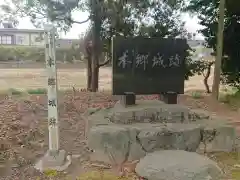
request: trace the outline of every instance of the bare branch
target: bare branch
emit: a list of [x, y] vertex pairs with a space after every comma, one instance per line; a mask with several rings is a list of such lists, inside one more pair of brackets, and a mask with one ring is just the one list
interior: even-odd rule
[[[80, 22], [80, 21], [70, 20], [72, 23], [81, 24], [88, 22], [90, 20], [90, 17], [88, 17], [86, 20]], [[59, 20], [64, 20], [64, 19], [59, 19]], [[58, 19], [58, 18], [57, 19]]]
[[110, 59], [106, 60], [108, 61], [103, 62], [103, 63], [98, 65], [99, 68], [106, 65], [110, 62]]

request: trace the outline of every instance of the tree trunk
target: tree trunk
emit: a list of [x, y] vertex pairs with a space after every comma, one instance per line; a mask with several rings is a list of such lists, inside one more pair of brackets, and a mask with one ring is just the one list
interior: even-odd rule
[[205, 75], [204, 76], [204, 80], [203, 81], [205, 86], [206, 92], [207, 93], [211, 93], [210, 88], [208, 84], [208, 80], [210, 76], [211, 72], [211, 68], [213, 64], [214, 63], [209, 63], [207, 67], [207, 70]]
[[91, 65], [91, 57], [88, 57], [87, 60], [87, 90], [90, 91], [91, 91], [91, 86], [92, 76], [92, 72], [91, 68], [92, 70]]
[[94, 91], [92, 92], [94, 92], [98, 91], [99, 85], [99, 68], [100, 67], [96, 66], [94, 71], [92, 73], [92, 87]]
[[101, 22], [101, 18], [99, 14], [100, 9], [98, 8], [100, 5], [98, 1], [99, 0], [92, 0], [92, 10], [93, 18], [92, 35], [93, 39], [92, 44], [93, 45], [92, 58], [92, 79], [91, 84], [92, 84], [91, 88], [92, 92], [97, 92], [98, 88], [99, 70], [99, 66], [100, 48], [100, 40]]
[[93, 92], [97, 92], [98, 88], [98, 69], [96, 61], [98, 61], [97, 56], [96, 58], [95, 51], [93, 54], [91, 68], [92, 72], [91, 70], [91, 91]]
[[217, 55], [215, 60], [214, 73], [213, 80], [212, 91], [212, 95], [217, 101], [219, 97], [219, 88], [220, 84], [221, 70], [222, 59], [223, 51], [223, 39], [224, 25], [225, 7], [226, 0], [220, 0], [219, 7], [219, 15], [218, 22], [217, 47]]
[[206, 91], [206, 93], [209, 93], [207, 94], [211, 93], [208, 83], [208, 77], [204, 77], [204, 83]]

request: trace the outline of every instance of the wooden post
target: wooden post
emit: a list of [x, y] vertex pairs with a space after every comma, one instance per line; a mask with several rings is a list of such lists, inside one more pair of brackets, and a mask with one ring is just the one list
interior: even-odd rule
[[49, 152], [56, 153], [59, 151], [59, 132], [58, 113], [57, 86], [57, 78], [56, 57], [56, 50], [55, 41], [56, 29], [52, 26], [46, 26], [45, 29], [45, 49], [46, 69], [47, 73], [48, 93], [48, 119], [49, 139]]
[[216, 99], [218, 100], [219, 92], [220, 81], [221, 69], [222, 59], [223, 43], [223, 39], [224, 23], [225, 5], [225, 1], [227, 0], [220, 0], [219, 9], [218, 33], [217, 42], [217, 54], [215, 62], [214, 73], [213, 83], [212, 90], [212, 96]]

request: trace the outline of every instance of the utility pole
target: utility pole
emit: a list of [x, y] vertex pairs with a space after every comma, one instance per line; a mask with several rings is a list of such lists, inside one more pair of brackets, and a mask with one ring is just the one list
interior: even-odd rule
[[219, 9], [218, 29], [217, 44], [217, 55], [215, 61], [214, 74], [212, 90], [212, 96], [216, 99], [218, 100], [219, 94], [220, 79], [221, 71], [222, 58], [223, 52], [223, 40], [224, 22], [225, 8], [225, 4], [226, 0], [220, 0]]

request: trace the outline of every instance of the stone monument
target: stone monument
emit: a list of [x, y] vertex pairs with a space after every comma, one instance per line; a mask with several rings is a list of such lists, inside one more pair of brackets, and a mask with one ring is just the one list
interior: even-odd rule
[[[155, 168], [159, 168], [158, 176], [165, 169], [164, 177], [170, 180], [185, 180], [189, 177], [197, 177], [190, 180], [198, 180], [210, 177], [215, 176], [212, 180], [219, 179], [215, 174], [221, 174], [221, 172], [215, 163], [210, 160], [197, 154], [196, 151], [202, 150], [205, 152], [210, 152], [221, 151], [230, 152], [234, 150], [235, 140], [235, 128], [226, 120], [216, 116], [212, 116], [207, 112], [200, 109], [193, 109], [177, 104], [177, 95], [184, 93], [184, 83], [185, 67], [184, 63], [187, 56], [187, 45], [185, 40], [178, 39], [146, 38], [141, 37], [131, 38], [115, 37], [112, 44], [113, 48], [113, 88], [112, 86], [113, 95], [118, 95], [122, 96], [121, 100], [116, 103], [114, 107], [106, 109], [98, 109], [90, 114], [86, 118], [86, 134], [88, 141], [88, 145], [93, 151], [90, 159], [113, 164], [120, 164], [141, 159], [137, 171], [142, 176], [150, 180], [162, 180], [160, 176], [156, 177], [154, 175], [153, 169], [145, 167], [145, 164], [150, 164], [153, 159], [157, 159], [154, 163]], [[159, 94], [163, 97], [159, 100], [136, 100], [136, 95], [140, 94]], [[194, 167], [185, 162], [188, 156], [200, 161]], [[171, 155], [179, 161], [175, 163], [180, 167], [169, 168], [174, 160]], [[172, 172], [174, 168], [180, 171], [174, 179]], [[169, 164], [164, 165], [164, 160], [169, 160]], [[185, 169], [188, 173], [182, 172]], [[163, 163], [158, 166], [158, 162]]]

